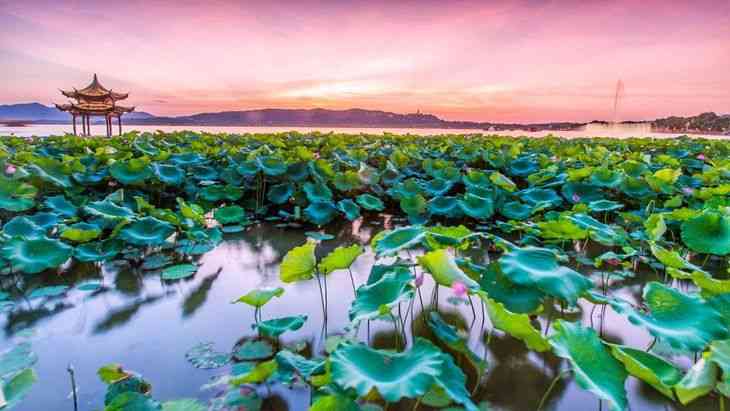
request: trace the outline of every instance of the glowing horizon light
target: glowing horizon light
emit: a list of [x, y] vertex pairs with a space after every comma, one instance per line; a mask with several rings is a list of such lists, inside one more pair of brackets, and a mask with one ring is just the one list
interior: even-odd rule
[[308, 108], [319, 106], [336, 109], [361, 108], [407, 113], [419, 110], [452, 120], [524, 122], [614, 120], [615, 87], [619, 78], [625, 85], [617, 120], [637, 120], [705, 112], [730, 113], [730, 3], [726, 0], [701, 0], [691, 3], [627, 0], [604, 2], [570, 0], [558, 2], [511, 1], [397, 2], [374, 0], [274, 2], [221, 0], [207, 4], [167, 0], [115, 2], [29, 0], [22, 2], [0, 0], [0, 76], [8, 80], [0, 90], [0, 105], [24, 102], [63, 103], [56, 89], [87, 83], [95, 71], [107, 87], [130, 91], [130, 105], [158, 115], [181, 115], [200, 112], [270, 108]]

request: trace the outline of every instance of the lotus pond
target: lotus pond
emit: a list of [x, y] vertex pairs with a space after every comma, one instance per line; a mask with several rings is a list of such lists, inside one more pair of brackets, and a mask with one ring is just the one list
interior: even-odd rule
[[578, 139], [453, 136], [418, 137], [288, 133], [259, 135], [175, 133], [132, 133], [110, 139], [61, 136], [42, 138], [5, 137], [0, 142], [0, 300], [4, 350], [0, 355], [0, 409], [32, 410], [187, 411], [214, 410], [723, 410], [730, 390], [730, 141], [694, 139]]

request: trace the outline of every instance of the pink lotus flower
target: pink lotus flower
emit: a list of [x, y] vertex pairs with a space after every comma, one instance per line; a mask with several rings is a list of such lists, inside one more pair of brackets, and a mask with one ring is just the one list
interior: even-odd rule
[[415, 286], [418, 287], [422, 286], [424, 281], [424, 275], [425, 274], [421, 273], [417, 275], [416, 274], [415, 282]]
[[618, 266], [620, 264], [620, 260], [619, 260], [615, 258], [611, 258], [606, 261], [609, 265], [616, 266]]
[[108, 183], [108, 186], [111, 187], [115, 187], [117, 184], [118, 183], [114, 180], [110, 180]]
[[462, 298], [466, 296], [468, 290], [466, 286], [466, 285], [461, 282], [457, 281], [454, 281], [452, 285], [452, 289], [454, 293], [457, 297]]
[[14, 174], [17, 170], [15, 166], [11, 164], [7, 164], [5, 169], [5, 173], [9, 175], [10, 175]]
[[689, 196], [693, 195], [694, 191], [694, 189], [689, 187], [684, 187], [683, 186], [682, 191], [685, 195]]
[[701, 153], [696, 156], [696, 157], [698, 160], [705, 161], [706, 158], [704, 154]]
[[573, 202], [577, 203], [580, 202], [581, 199], [579, 195], [575, 194], [573, 194], [572, 197]]

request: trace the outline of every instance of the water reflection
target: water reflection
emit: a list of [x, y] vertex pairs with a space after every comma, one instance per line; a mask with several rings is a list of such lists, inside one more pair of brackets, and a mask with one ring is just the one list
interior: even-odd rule
[[[140, 372], [153, 384], [154, 397], [162, 400], [194, 396], [207, 402], [220, 392], [199, 388], [227, 370], [198, 370], [185, 361], [185, 352], [200, 342], [212, 341], [220, 349], [230, 349], [245, 336], [252, 336], [253, 309], [229, 302], [257, 286], [283, 286], [286, 291], [282, 298], [274, 298], [261, 312], [264, 319], [307, 313], [309, 318], [303, 329], [283, 335], [281, 343], [287, 346], [300, 345], [304, 353], [321, 352], [324, 345], [320, 299], [316, 283], [281, 284], [278, 279], [278, 265], [288, 250], [306, 241], [305, 229], [279, 228], [268, 224], [250, 227], [248, 231], [228, 236], [224, 243], [193, 261], [200, 265], [197, 274], [186, 280], [174, 282], [161, 281], [157, 270], [142, 270], [139, 261], [116, 261], [103, 264], [75, 264], [63, 272], [22, 277], [18, 283], [11, 277], [0, 278], [2, 289], [12, 295], [15, 304], [1, 313], [4, 346], [12, 344], [23, 330], [35, 329], [31, 338], [34, 350], [39, 356], [38, 371], [40, 384], [36, 384], [18, 410], [71, 409], [66, 367], [70, 362], [76, 367], [82, 409], [97, 409], [103, 402], [105, 386], [97, 379], [96, 368], [115, 361]], [[523, 343], [498, 331], [488, 337], [489, 321], [483, 316], [480, 303], [474, 300], [475, 313], [469, 303], [452, 304], [450, 291], [442, 288], [433, 302], [433, 284], [427, 279], [411, 305], [403, 302], [398, 321], [402, 318], [409, 344], [413, 335], [434, 339], [426, 323], [428, 312], [438, 308], [443, 318], [468, 336], [470, 350], [488, 362], [487, 372], [481, 378], [463, 355], [450, 351], [467, 375], [467, 389], [476, 389], [474, 399], [490, 403], [495, 410], [534, 410], [548, 387], [567, 364], [550, 353], [540, 354], [529, 351]], [[599, 326], [602, 317], [604, 339], [644, 348], [652, 342], [649, 335], [609, 309], [601, 316], [601, 309], [583, 300], [579, 310], [566, 312], [558, 305], [549, 305], [535, 320], [540, 329], [561, 316]], [[348, 311], [353, 292], [347, 272], [337, 272], [328, 277], [329, 298], [328, 319], [329, 335], [340, 333], [348, 322]], [[317, 252], [322, 255], [340, 245], [369, 242], [375, 233], [398, 222], [385, 215], [381, 221], [359, 221], [327, 228], [336, 238], [322, 243]], [[578, 410], [608, 409], [569, 379], [559, 380], [546, 400], [545, 409]], [[628, 397], [634, 411], [715, 409], [712, 400], [700, 400], [685, 408], [670, 403], [651, 388], [630, 379]], [[305, 410], [310, 400], [309, 390], [301, 387], [291, 389], [276, 384], [260, 388], [265, 410]], [[394, 322], [377, 320], [360, 326], [358, 337], [378, 348], [393, 348], [398, 340]], [[656, 278], [652, 271], [629, 278], [612, 278], [606, 285], [612, 293], [634, 302], [640, 301], [642, 284]], [[62, 296], [29, 300], [22, 297], [29, 291], [46, 285], [67, 285], [73, 287]], [[375, 258], [369, 250], [351, 267], [357, 285], [365, 282]], [[73, 286], [91, 279], [101, 281], [101, 289], [83, 292]], [[412, 409], [414, 403], [406, 401], [389, 409]], [[592, 274], [600, 285], [600, 274]], [[688, 360], [677, 361], [689, 367]]]

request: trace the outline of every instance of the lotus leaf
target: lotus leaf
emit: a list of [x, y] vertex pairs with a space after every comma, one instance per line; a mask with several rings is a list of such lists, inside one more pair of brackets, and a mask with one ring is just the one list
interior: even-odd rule
[[182, 184], [185, 178], [185, 171], [178, 166], [158, 163], [155, 163], [153, 166], [154, 173], [158, 180], [163, 183], [169, 185], [178, 186]]
[[224, 224], [234, 224], [239, 223], [245, 220], [245, 212], [243, 208], [236, 205], [217, 208], [214, 213], [214, 217], [219, 223]]
[[164, 243], [168, 237], [175, 233], [175, 228], [170, 224], [152, 217], [144, 217], [125, 227], [121, 230], [119, 238], [131, 244], [142, 246], [156, 246]]
[[265, 340], [257, 339], [259, 340], [247, 340], [237, 348], [234, 354], [235, 358], [240, 361], [247, 361], [267, 359], [274, 355], [274, 350], [271, 344]]
[[161, 275], [162, 280], [175, 280], [187, 278], [193, 275], [197, 272], [197, 266], [192, 264], [180, 264], [168, 267], [162, 270]]
[[355, 244], [348, 247], [344, 246], [341, 246], [332, 251], [320, 261], [318, 269], [322, 274], [326, 275], [336, 270], [345, 269], [349, 269], [357, 257], [364, 253], [364, 248], [357, 244]]
[[119, 206], [108, 200], [90, 202], [84, 209], [88, 214], [112, 220], [127, 219], [135, 215], [133, 211], [126, 207]]
[[289, 283], [311, 279], [315, 271], [316, 265], [315, 248], [317, 243], [309, 241], [303, 245], [291, 249], [284, 257], [280, 266], [280, 278], [282, 282]]
[[116, 256], [121, 250], [124, 244], [120, 241], [115, 239], [108, 239], [108, 240], [84, 243], [75, 248], [73, 254], [74, 258], [83, 262], [93, 262], [109, 260]]
[[421, 256], [417, 257], [417, 261], [422, 268], [431, 274], [435, 281], [440, 285], [451, 287], [455, 282], [459, 282], [471, 290], [475, 290], [479, 289], [479, 284], [475, 281], [467, 276], [458, 266], [453, 256], [446, 249], [442, 249], [429, 252]]
[[713, 307], [700, 297], [695, 295], [688, 295], [657, 282], [649, 282], [644, 288], [643, 299], [649, 311], [645, 313], [636, 309], [627, 302], [620, 300], [611, 300], [612, 307], [618, 312], [627, 316], [631, 323], [644, 327], [654, 336], [678, 350], [695, 351], [702, 351], [711, 341], [730, 337], [730, 332], [724, 324], [722, 316]]
[[79, 222], [69, 226], [62, 231], [60, 236], [65, 239], [77, 242], [87, 242], [95, 239], [101, 235], [101, 229], [96, 225], [83, 222]]
[[43, 237], [35, 239], [25, 240], [18, 238], [14, 238], [6, 242], [0, 250], [0, 255], [9, 261], [13, 269], [30, 274], [38, 273], [44, 270], [57, 267], [66, 261], [71, 256], [73, 248], [60, 241]]
[[674, 391], [679, 401], [685, 405], [711, 392], [717, 383], [720, 371], [715, 363], [704, 358], [700, 358], [674, 387]]
[[360, 207], [353, 201], [349, 199], [340, 200], [337, 204], [337, 209], [344, 214], [349, 221], [353, 221], [360, 217]]
[[237, 299], [232, 303], [244, 303], [257, 308], [261, 307], [268, 303], [273, 297], [279, 297], [284, 294], [284, 289], [280, 287], [275, 288], [259, 289], [253, 290]]
[[275, 338], [288, 331], [295, 331], [299, 329], [303, 326], [307, 319], [306, 315], [283, 317], [259, 322], [256, 326], [262, 335]]
[[494, 213], [494, 203], [492, 199], [478, 196], [467, 192], [462, 199], [456, 200], [464, 214], [476, 219], [489, 219]]
[[118, 161], [111, 165], [109, 169], [110, 173], [116, 180], [125, 185], [140, 184], [152, 176], [153, 172], [147, 160], [140, 158], [136, 158], [124, 161]]
[[287, 202], [294, 193], [294, 185], [290, 183], [280, 183], [282, 184], [273, 185], [268, 189], [267, 197], [272, 203], [277, 204], [283, 204]]
[[624, 346], [615, 345], [611, 345], [610, 348], [614, 357], [623, 363], [627, 371], [633, 376], [647, 383], [672, 400], [674, 399], [674, 393], [672, 387], [680, 381], [683, 377], [681, 371], [674, 365], [660, 357], [645, 351]]
[[363, 320], [370, 319], [389, 313], [391, 308], [402, 301], [412, 298], [414, 294], [414, 290], [410, 283], [412, 279], [411, 271], [405, 270], [395, 270], [384, 274], [378, 280], [359, 287], [356, 291], [356, 296], [350, 308], [349, 317], [352, 322], [357, 323]]
[[214, 351], [212, 342], [202, 343], [198, 344], [188, 351], [185, 355], [186, 360], [192, 364], [195, 368], [204, 369], [214, 369], [222, 367], [229, 363], [231, 359], [230, 353], [220, 353]]
[[308, 220], [317, 225], [325, 225], [334, 219], [338, 210], [331, 201], [324, 202], [313, 202], [303, 211]]
[[682, 223], [681, 228], [681, 237], [685, 244], [692, 250], [701, 253], [724, 255], [730, 254], [730, 217], [716, 212], [706, 211], [705, 212]]
[[575, 380], [579, 386], [593, 393], [602, 399], [609, 401], [612, 410], [628, 410], [628, 403], [626, 395], [625, 384], [627, 373], [622, 364], [614, 358], [593, 329], [584, 327], [579, 324], [559, 320], [554, 324], [555, 332], [550, 338], [550, 342], [556, 355], [569, 361], [571, 365]]
[[498, 263], [493, 263], [485, 267], [478, 266], [474, 264], [468, 264], [467, 270], [474, 271], [478, 274], [480, 287], [489, 297], [497, 302], [502, 303], [506, 309], [514, 313], [520, 314], [525, 313], [534, 313], [540, 308], [544, 294], [536, 288], [527, 286], [523, 286], [513, 283], [501, 271]]
[[552, 251], [547, 249], [534, 247], [527, 247], [523, 248], [516, 248], [502, 256], [499, 260], [500, 269], [510, 281], [523, 286], [534, 287], [549, 295], [560, 298], [573, 305], [581, 295], [593, 287], [592, 281], [571, 269], [558, 264], [557, 255]]
[[52, 212], [64, 217], [72, 217], [76, 216], [78, 208], [65, 198], [64, 196], [59, 195], [55, 196], [46, 197], [44, 204], [46, 207], [52, 210]]
[[356, 202], [363, 208], [367, 210], [376, 211], [381, 211], [385, 208], [383, 202], [378, 198], [372, 195], [368, 194], [362, 194], [356, 197]]
[[402, 250], [411, 248], [421, 243], [425, 236], [425, 230], [419, 226], [410, 226], [400, 228], [387, 232], [382, 232], [381, 237], [373, 239], [373, 247], [377, 255], [383, 255], [387, 256], [394, 255]]

